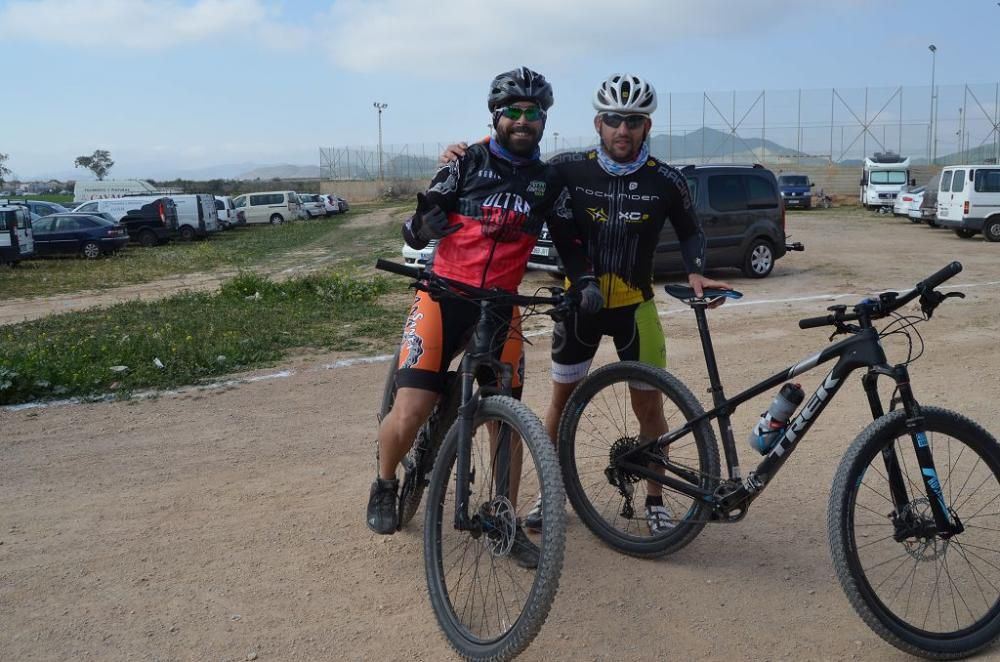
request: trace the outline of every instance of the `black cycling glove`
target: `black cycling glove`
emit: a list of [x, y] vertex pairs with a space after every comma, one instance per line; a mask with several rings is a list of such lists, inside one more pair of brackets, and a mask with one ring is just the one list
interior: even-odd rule
[[579, 292], [580, 299], [578, 308], [583, 314], [593, 315], [600, 311], [604, 306], [604, 300], [599, 288], [598, 283], [596, 278], [592, 276], [584, 276], [574, 284]]
[[437, 205], [430, 203], [424, 193], [417, 193], [417, 209], [410, 221], [409, 226], [411, 233], [422, 242], [427, 242], [445, 237], [457, 231], [463, 226], [459, 223], [449, 226], [446, 213]]

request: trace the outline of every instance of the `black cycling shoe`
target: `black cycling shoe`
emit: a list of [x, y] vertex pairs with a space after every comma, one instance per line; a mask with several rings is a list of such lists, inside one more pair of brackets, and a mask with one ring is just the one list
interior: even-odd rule
[[522, 528], [518, 526], [516, 532], [509, 554], [520, 567], [528, 569], [533, 569], [537, 568], [540, 556], [540, 549], [527, 536]]
[[385, 535], [394, 533], [398, 527], [397, 503], [398, 499], [398, 479], [384, 480], [378, 477], [372, 484], [370, 491], [370, 496], [367, 508], [366, 521], [368, 528], [376, 533]]
[[541, 495], [539, 494], [533, 506], [529, 511], [523, 521], [524, 527], [533, 532], [541, 532], [543, 528], [542, 513], [542, 504]]

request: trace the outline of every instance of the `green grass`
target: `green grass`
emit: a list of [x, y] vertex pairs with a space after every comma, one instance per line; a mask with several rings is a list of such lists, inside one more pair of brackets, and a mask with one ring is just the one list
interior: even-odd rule
[[143, 283], [167, 277], [197, 272], [224, 272], [257, 267], [272, 268], [283, 259], [294, 259], [293, 252], [300, 250], [327, 250], [337, 243], [338, 228], [353, 215], [273, 226], [267, 225], [248, 226], [214, 234], [206, 240], [188, 243], [176, 242], [167, 245], [148, 248], [130, 244], [121, 254], [93, 260], [71, 257], [38, 258], [22, 262], [17, 268], [0, 268], [0, 301], [11, 298], [41, 296]]
[[218, 293], [184, 293], [154, 302], [133, 301], [108, 308], [64, 314], [0, 328], [0, 404], [12, 404], [43, 398], [78, 396], [85, 397], [114, 392], [124, 396], [137, 389], [160, 389], [200, 383], [210, 378], [276, 362], [296, 348], [355, 351], [384, 350], [397, 335], [408, 301], [403, 297], [390, 297], [385, 304], [378, 297], [391, 291], [401, 292], [405, 285], [380, 276], [360, 278], [330, 270], [276, 283], [262, 275], [246, 272], [224, 283]]
[[36, 200], [57, 203], [70, 208], [74, 206], [73, 199], [73, 195], [45, 194], [31, 194], [33, 195], [21, 196], [12, 196], [8, 199], [15, 200]]

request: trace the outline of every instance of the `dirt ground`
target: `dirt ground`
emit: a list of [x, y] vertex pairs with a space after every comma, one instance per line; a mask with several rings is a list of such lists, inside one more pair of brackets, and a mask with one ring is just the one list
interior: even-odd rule
[[[256, 374], [263, 379], [215, 388], [190, 389], [149, 399], [0, 411], [0, 660], [452, 660], [429, 606], [423, 571], [420, 519], [392, 538], [371, 535], [362, 516], [373, 471], [374, 419], [386, 363], [337, 364], [338, 356], [308, 355]], [[575, 516], [570, 516], [566, 557], [560, 588], [548, 620], [523, 660], [907, 660], [873, 634], [853, 612], [835, 580], [828, 552], [825, 518], [829, 487], [840, 455], [870, 419], [857, 378], [852, 380], [810, 432], [794, 457], [742, 523], [710, 526], [682, 552], [660, 561], [642, 561], [618, 555], [591, 536]], [[799, 331], [795, 320], [885, 289], [904, 289], [956, 258], [966, 270], [950, 282], [968, 298], [949, 301], [921, 328], [928, 350], [910, 369], [920, 402], [961, 410], [997, 435], [1000, 423], [995, 397], [1000, 356], [1000, 245], [907, 223], [834, 210], [788, 215], [789, 233], [807, 249], [781, 259], [771, 277], [759, 281], [720, 271], [746, 297], [709, 314], [720, 365], [730, 395], [825, 346], [827, 331]], [[671, 368], [706, 403], [704, 370], [692, 315], [659, 292]], [[536, 413], [545, 410], [548, 386], [547, 336], [538, 336], [529, 351], [525, 401]], [[745, 463], [752, 457], [742, 440], [765, 404], [764, 398], [738, 410], [733, 422]], [[902, 344], [889, 342], [890, 359], [902, 359]], [[821, 369], [802, 380], [807, 391], [822, 377]], [[598, 361], [614, 358], [606, 345]], [[981, 659], [1000, 659], [998, 647]]]

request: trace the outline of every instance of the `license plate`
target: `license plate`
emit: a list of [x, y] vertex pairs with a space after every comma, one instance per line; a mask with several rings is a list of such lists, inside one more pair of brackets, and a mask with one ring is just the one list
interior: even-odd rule
[[532, 255], [545, 256], [547, 257], [549, 254], [549, 249], [545, 247], [537, 247], [537, 246], [532, 249], [531, 253]]
[[433, 254], [433, 251], [425, 251], [420, 253], [420, 260], [424, 262], [428, 262]]

